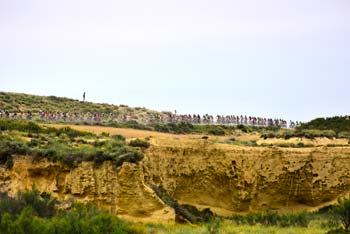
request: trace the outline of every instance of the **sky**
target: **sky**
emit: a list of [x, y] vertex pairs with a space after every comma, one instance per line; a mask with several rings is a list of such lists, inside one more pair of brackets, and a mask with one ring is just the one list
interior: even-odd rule
[[94, 0], [62, 0], [58, 1], [36, 0], [0, 0], [0, 91], [59, 96], [81, 99], [84, 91], [88, 101], [148, 108], [161, 111], [175, 111], [182, 114], [238, 114], [306, 121], [319, 117], [350, 114], [350, 0], [344, 0], [152, 0]]

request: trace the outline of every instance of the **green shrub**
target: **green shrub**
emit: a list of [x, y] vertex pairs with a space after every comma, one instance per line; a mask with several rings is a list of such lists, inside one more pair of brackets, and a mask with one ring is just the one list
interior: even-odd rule
[[195, 131], [195, 126], [189, 123], [182, 122], [180, 123], [176, 123], [158, 124], [160, 123], [154, 124], [152, 125], [153, 129], [153, 130], [161, 132], [169, 133], [182, 134], [186, 134], [191, 133]]
[[41, 194], [38, 190], [33, 187], [31, 191], [19, 192], [15, 198], [10, 197], [5, 193], [0, 195], [0, 213], [10, 213], [13, 215], [19, 215], [21, 211], [26, 207], [31, 207], [36, 214], [40, 217], [48, 218], [53, 216], [55, 213], [55, 208], [56, 200], [51, 198], [50, 194], [45, 193]]
[[24, 131], [32, 133], [39, 133], [41, 130], [40, 126], [32, 122], [21, 120], [13, 120], [2, 118], [0, 118], [0, 130], [4, 131], [7, 130], [11, 130]]
[[[7, 132], [0, 135], [0, 163], [5, 165], [9, 169], [13, 167], [12, 155], [30, 155], [35, 156], [35, 160], [40, 160], [40, 158], [46, 158], [52, 161], [58, 161], [70, 167], [74, 167], [83, 161], [92, 161], [96, 163], [101, 163], [105, 161], [114, 161], [116, 165], [120, 165], [125, 161], [135, 163], [143, 159], [143, 154], [132, 148], [127, 145], [123, 136], [117, 135], [100, 139], [95, 135], [88, 133], [74, 130], [70, 128], [63, 128], [59, 129], [49, 128], [40, 128], [39, 129], [40, 133], [31, 135], [32, 137], [29, 142], [22, 138], [23, 133], [13, 133]], [[148, 147], [150, 143], [137, 139], [133, 144], [138, 147]], [[10, 125], [15, 126], [17, 121], [8, 121]], [[90, 139], [86, 141], [83, 137], [87, 137]], [[7, 125], [6, 129], [10, 129]]]
[[142, 140], [138, 138], [129, 142], [129, 145], [133, 147], [148, 148], [150, 147], [150, 143], [146, 141]]
[[224, 130], [219, 128], [214, 128], [216, 129], [210, 129], [208, 132], [208, 134], [217, 136], [221, 136], [225, 135], [225, 131]]
[[273, 132], [271, 132], [267, 133], [261, 134], [261, 138], [264, 138], [265, 140], [271, 138], [276, 138], [277, 136], [277, 134]]
[[339, 133], [338, 134], [338, 138], [341, 138], [350, 139], [350, 132], [348, 131], [343, 131]]
[[313, 216], [317, 216], [315, 214], [303, 212], [304, 213], [288, 214], [279, 214], [275, 211], [271, 210], [267, 210], [263, 212], [250, 212], [246, 215], [236, 214], [231, 217], [231, 220], [238, 225], [255, 225], [259, 224], [265, 226], [273, 226], [290, 227], [294, 226], [303, 227], [307, 227], [309, 223]]
[[103, 233], [118, 234], [140, 234], [144, 232], [135, 228], [130, 224], [125, 222], [114, 216], [93, 206], [76, 203], [68, 210], [56, 210], [54, 204], [58, 203], [55, 200], [51, 199], [49, 194], [39, 193], [36, 189], [22, 193], [13, 198], [2, 193], [0, 201], [0, 234], [50, 234], [54, 233], [67, 234], [75, 233], [86, 234], [99, 234]]
[[332, 117], [328, 118], [318, 118], [311, 121], [307, 123], [303, 124], [296, 129], [301, 130], [310, 129], [327, 130], [332, 130], [336, 133], [339, 133], [345, 131], [350, 132], [350, 118], [348, 117]]
[[338, 203], [335, 207], [334, 205], [333, 211], [337, 216], [341, 222], [346, 232], [349, 232], [350, 222], [350, 198], [340, 198], [338, 199]]
[[109, 137], [109, 133], [103, 132], [101, 134], [102, 137]]
[[333, 229], [325, 233], [328, 234], [348, 234], [350, 233], [346, 231], [342, 228], [336, 228], [338, 229]]
[[13, 161], [12, 156], [15, 154], [20, 154], [25, 155], [29, 153], [29, 149], [27, 143], [12, 138], [6, 137], [1, 137], [0, 140], [0, 164], [4, 164], [7, 169], [11, 169], [13, 165]]
[[117, 167], [122, 166], [123, 163], [125, 162], [136, 163], [142, 160], [144, 156], [142, 153], [135, 151], [133, 152], [128, 152], [119, 156], [115, 159], [115, 163]]
[[117, 134], [118, 135], [112, 135], [111, 138], [118, 141], [123, 141], [124, 142], [125, 141], [125, 137], [121, 135]]
[[238, 129], [246, 133], [249, 132], [248, 127], [243, 125], [237, 125], [237, 129]]

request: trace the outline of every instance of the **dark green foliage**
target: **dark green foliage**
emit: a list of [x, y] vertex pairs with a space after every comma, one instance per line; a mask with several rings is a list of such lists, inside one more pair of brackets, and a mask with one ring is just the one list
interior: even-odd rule
[[50, 198], [49, 194], [40, 194], [37, 190], [33, 189], [34, 190], [21, 193], [14, 199], [5, 194], [0, 195], [0, 234], [102, 234], [131, 234], [144, 233], [137, 230], [131, 225], [104, 211], [102, 211], [91, 205], [75, 204], [68, 210], [55, 210], [56, 201]]
[[349, 232], [350, 222], [350, 198], [340, 198], [338, 199], [338, 203], [333, 209], [334, 213], [336, 214], [343, 226], [346, 232]]
[[123, 141], [124, 142], [125, 141], [125, 137], [121, 135], [117, 134], [118, 135], [112, 135], [111, 138], [118, 141]]
[[41, 127], [37, 124], [33, 122], [22, 120], [15, 120], [3, 118], [0, 118], [0, 130], [5, 131], [5, 130], [12, 131], [14, 130], [24, 132], [28, 132], [28, 137], [33, 136], [33, 133], [55, 134], [57, 136], [64, 134], [72, 138], [80, 136], [95, 136], [95, 134], [88, 132], [81, 131], [75, 130], [69, 127], [58, 128], [46, 127]]
[[[35, 156], [37, 161], [41, 158], [46, 158], [52, 161], [58, 161], [70, 167], [74, 167], [78, 163], [85, 161], [92, 161], [99, 164], [105, 161], [113, 161], [118, 167], [124, 162], [128, 162], [135, 163], [143, 159], [143, 154], [137, 151], [138, 150], [127, 145], [123, 136], [117, 135], [110, 137], [105, 136], [102, 140], [92, 134], [75, 130], [70, 128], [62, 128], [58, 129], [52, 128], [46, 128], [38, 126], [36, 133], [29, 136], [33, 137], [28, 141], [19, 137], [27, 132], [27, 127], [19, 128], [21, 121], [14, 120], [2, 122], [0, 118], [0, 123], [3, 123], [3, 128], [7, 130], [0, 137], [0, 164], [5, 164], [7, 169], [11, 169], [13, 164], [12, 159], [13, 155], [30, 155]], [[140, 146], [146, 146], [146, 142], [140, 141], [135, 142]], [[12, 131], [15, 127], [18, 132], [14, 133]], [[4, 122], [9, 123], [9, 126], [5, 125]], [[18, 129], [25, 129], [21, 131]]]
[[338, 136], [337, 135], [333, 130], [317, 130], [312, 129], [308, 130], [289, 130], [274, 132], [268, 132], [261, 134], [261, 138], [267, 139], [270, 138], [282, 138], [286, 140], [287, 140], [293, 137], [300, 138], [314, 139], [317, 137], [325, 137], [331, 139], [332, 139]]
[[326, 229], [339, 227], [340, 223], [333, 211], [333, 206], [328, 206], [330, 207], [325, 207], [315, 212], [305, 212], [297, 213], [281, 214], [275, 211], [269, 209], [263, 212], [251, 212], [247, 214], [243, 215], [239, 214], [234, 214], [231, 218], [232, 221], [238, 225], [260, 225], [269, 226], [292, 227], [307, 227], [310, 223], [312, 221], [316, 220], [321, 223], [321, 226]]
[[238, 125], [237, 128], [237, 129], [241, 130], [246, 133], [248, 132], [248, 128], [246, 126], [242, 125]]
[[347, 115], [347, 117], [340, 117], [336, 116], [338, 117], [322, 118], [318, 118], [311, 121], [307, 123], [303, 124], [299, 127], [298, 126], [298, 130], [308, 130], [312, 129], [325, 130], [332, 130], [336, 132], [337, 134], [341, 132], [350, 132], [350, 119]]
[[109, 133], [103, 132], [101, 134], [102, 137], [109, 137]]
[[327, 232], [326, 234], [348, 234], [350, 233], [346, 231], [342, 228], [336, 228], [338, 229], [333, 229]]
[[217, 136], [221, 136], [225, 135], [225, 131], [221, 129], [217, 128], [218, 129], [212, 129], [208, 131], [208, 134]]
[[36, 133], [40, 132], [41, 129], [40, 126], [32, 122], [21, 120], [12, 120], [4, 118], [0, 118], [0, 130], [4, 131], [5, 130], [11, 130], [26, 131], [32, 133]]
[[[152, 127], [145, 125], [134, 120], [131, 120], [131, 121], [116, 123], [118, 122], [112, 122], [105, 124], [107, 126], [119, 128], [129, 128], [143, 130], [151, 130], [149, 131], [155, 130]], [[88, 126], [88, 123], [87, 124]]]
[[195, 224], [202, 223], [206, 223], [214, 220], [215, 216], [213, 212], [208, 208], [204, 209], [201, 211], [199, 210], [195, 207], [190, 205], [186, 205], [186, 204], [181, 205], [173, 198], [169, 195], [167, 193], [163, 187], [154, 185], [153, 184], [152, 188], [160, 199], [165, 203], [174, 209], [176, 213], [176, 218], [177, 222], [182, 222], [184, 221], [189, 222]]
[[57, 135], [58, 136], [65, 134], [66, 135], [69, 137], [73, 138], [81, 136], [81, 137], [86, 136], [95, 136], [95, 134], [88, 132], [81, 131], [75, 130], [69, 127], [65, 127], [61, 128], [47, 128], [43, 130], [43, 133], [49, 133], [47, 134], [53, 133]]
[[55, 213], [55, 208], [56, 200], [51, 198], [50, 194], [44, 193], [40, 194], [40, 193], [37, 189], [33, 188], [32, 190], [24, 192], [20, 192], [15, 198], [9, 197], [6, 193], [0, 194], [0, 216], [5, 213], [9, 213], [12, 215], [19, 215], [25, 207], [31, 207], [33, 212], [39, 217], [48, 218], [52, 217]]
[[133, 151], [135, 152], [128, 152], [122, 155], [121, 155], [115, 160], [116, 164], [117, 167], [121, 166], [124, 162], [136, 163], [142, 160], [144, 156], [143, 154], [137, 151]]
[[229, 134], [230, 134], [236, 129], [232, 126], [218, 125], [195, 125], [193, 131], [191, 132], [196, 133], [202, 133], [210, 135], [221, 136]]
[[9, 137], [7, 136], [0, 136], [0, 164], [4, 164], [7, 169], [11, 169], [13, 165], [13, 162], [12, 155], [16, 154], [20, 154], [24, 155], [28, 153], [29, 149], [26, 143]]
[[275, 211], [271, 210], [268, 210], [264, 212], [259, 212], [249, 213], [245, 215], [236, 214], [231, 217], [232, 221], [239, 225], [245, 225], [243, 224], [253, 225], [260, 224], [266, 226], [273, 226], [290, 227], [292, 226], [307, 227], [312, 218], [312, 214], [307, 212], [292, 214], [279, 214]]
[[148, 148], [150, 147], [150, 143], [144, 140], [142, 140], [138, 138], [129, 142], [129, 145], [133, 147]]
[[174, 123], [160, 124], [156, 124], [152, 125], [153, 129], [156, 131], [168, 133], [183, 134], [187, 134], [191, 133], [195, 131], [195, 126], [189, 123], [186, 123], [182, 122], [180, 123]]

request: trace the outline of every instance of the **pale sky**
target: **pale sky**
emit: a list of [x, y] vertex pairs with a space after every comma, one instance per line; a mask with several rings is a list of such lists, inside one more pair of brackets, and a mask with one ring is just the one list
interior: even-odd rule
[[219, 114], [242, 114], [307, 121], [317, 117], [350, 114], [350, 0], [162, 0], [100, 0], [96, 1], [86, 0], [0, 0], [0, 91], [21, 92], [42, 95], [53, 95], [81, 99], [84, 90], [88, 101], [152, 108], [156, 110], [177, 111], [178, 113]]

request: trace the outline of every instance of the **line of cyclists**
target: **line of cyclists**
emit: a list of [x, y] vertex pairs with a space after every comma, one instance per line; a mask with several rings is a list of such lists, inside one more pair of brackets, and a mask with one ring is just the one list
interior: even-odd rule
[[112, 112], [108, 113], [90, 112], [52, 112], [48, 111], [30, 112], [31, 111], [23, 112], [11, 112], [0, 109], [0, 118], [25, 119], [31, 120], [32, 119], [40, 120], [44, 122], [90, 122], [94, 123], [109, 122], [121, 122], [136, 121], [143, 124], [170, 123], [179, 123], [202, 124], [241, 125], [264, 126], [273, 126], [283, 128], [295, 128], [302, 123], [298, 121], [289, 121], [282, 119], [260, 117], [241, 115], [216, 115], [216, 116], [205, 114], [207, 115], [192, 114], [194, 115], [180, 115], [169, 112], [148, 112], [135, 115], [134, 113], [124, 114], [120, 114]]

